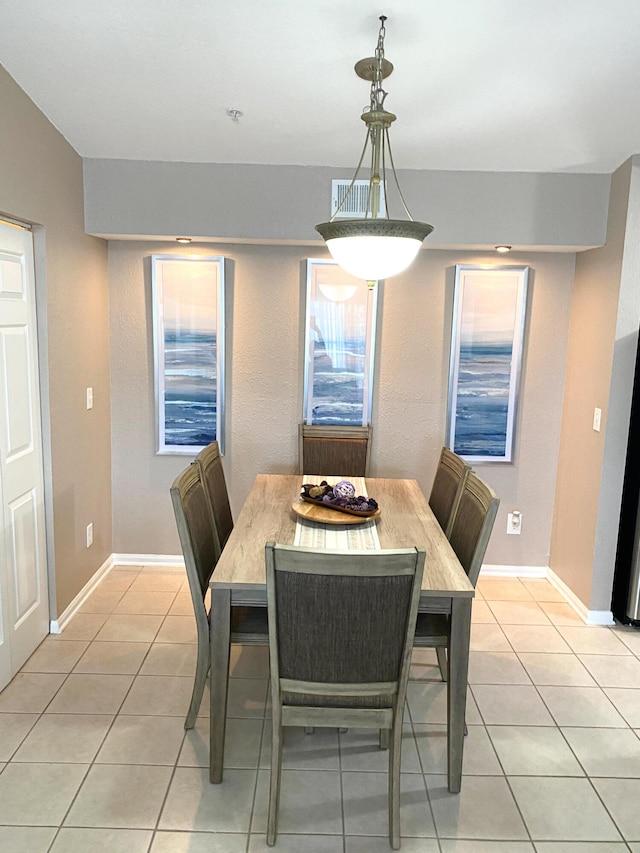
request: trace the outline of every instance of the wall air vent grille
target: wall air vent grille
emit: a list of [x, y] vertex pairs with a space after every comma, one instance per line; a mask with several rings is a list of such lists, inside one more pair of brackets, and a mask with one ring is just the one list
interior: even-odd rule
[[[337, 219], [346, 218], [360, 218], [365, 216], [370, 182], [366, 180], [355, 180], [351, 194], [336, 216]], [[348, 192], [351, 185], [351, 180], [332, 180], [331, 216], [333, 216]], [[384, 186], [381, 186], [380, 201], [380, 208], [384, 212]]]

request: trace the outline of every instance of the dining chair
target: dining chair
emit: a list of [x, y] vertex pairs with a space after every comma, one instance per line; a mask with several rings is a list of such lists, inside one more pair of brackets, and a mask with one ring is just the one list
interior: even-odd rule
[[[470, 581], [475, 587], [495, 520], [500, 501], [495, 492], [474, 473], [469, 471], [467, 475], [450, 531], [449, 541]], [[413, 647], [427, 647], [436, 649], [439, 666], [443, 680], [448, 680], [448, 666], [446, 650], [449, 644], [450, 632], [450, 620], [448, 614], [431, 614], [423, 613], [418, 615]]]
[[214, 441], [207, 446], [196, 456], [195, 463], [199, 466], [200, 475], [209, 509], [212, 524], [217, 540], [217, 548], [216, 559], [218, 558], [227, 540], [233, 529], [233, 520], [218, 442]]
[[460, 501], [466, 480], [471, 468], [462, 458], [444, 446], [440, 456], [429, 499], [429, 504], [445, 535], [449, 538], [458, 505]]
[[[210, 509], [201, 478], [199, 465], [191, 464], [172, 484], [170, 491], [194, 609], [197, 629], [197, 659], [192, 696], [185, 723], [185, 729], [193, 728], [198, 714], [210, 665], [210, 616], [205, 603], [206, 594], [219, 554], [219, 543], [211, 523]], [[267, 613], [265, 607], [231, 607], [231, 643], [267, 645], [269, 641]]]
[[389, 839], [394, 850], [400, 847], [399, 808], [402, 722], [413, 638], [426, 553], [415, 548], [392, 551], [331, 551], [279, 545], [269, 541], [265, 549], [272, 702], [272, 742], [267, 844], [273, 846], [276, 840], [282, 758], [282, 726], [346, 727], [361, 726], [389, 731]]
[[340, 426], [326, 426], [299, 424], [299, 474], [322, 474], [328, 476], [368, 476], [371, 446], [372, 427]]

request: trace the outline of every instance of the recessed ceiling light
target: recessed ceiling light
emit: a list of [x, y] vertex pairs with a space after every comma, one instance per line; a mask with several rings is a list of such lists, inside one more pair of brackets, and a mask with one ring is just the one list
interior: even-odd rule
[[500, 253], [506, 253], [510, 251], [512, 247], [508, 245], [497, 245], [496, 247], [495, 245], [495, 250]]
[[178, 237], [177, 236], [176, 241], [180, 243], [190, 243], [192, 240], [192, 238], [186, 237]]

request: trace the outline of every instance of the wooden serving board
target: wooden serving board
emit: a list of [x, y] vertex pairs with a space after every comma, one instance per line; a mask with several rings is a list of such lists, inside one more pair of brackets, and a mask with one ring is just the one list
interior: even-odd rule
[[359, 524], [377, 518], [382, 514], [380, 508], [372, 512], [358, 512], [342, 508], [330, 507], [324, 503], [302, 498], [292, 503], [292, 509], [295, 514], [301, 517], [318, 523], [340, 525]]

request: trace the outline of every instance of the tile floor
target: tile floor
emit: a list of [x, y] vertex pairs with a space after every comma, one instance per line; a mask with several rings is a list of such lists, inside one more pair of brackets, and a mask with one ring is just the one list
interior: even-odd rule
[[[0, 697], [0, 852], [5, 853], [87, 853], [256, 853], [265, 849], [269, 754], [267, 649], [235, 646], [232, 659], [225, 782], [211, 787], [207, 778], [207, 696], [195, 729], [185, 735], [183, 722], [191, 692], [195, 655], [195, 630], [188, 590], [181, 571], [144, 567], [114, 569], [61, 636], [47, 638]], [[640, 631], [586, 627], [546, 580], [480, 579], [474, 606], [464, 783], [461, 795], [449, 795], [446, 786], [446, 692], [430, 649], [415, 652], [406, 713], [402, 787], [402, 848], [405, 853], [640, 853]], [[320, 730], [309, 736], [293, 728], [287, 732], [277, 850], [281, 853], [374, 853], [387, 850], [386, 759], [373, 732]]]

